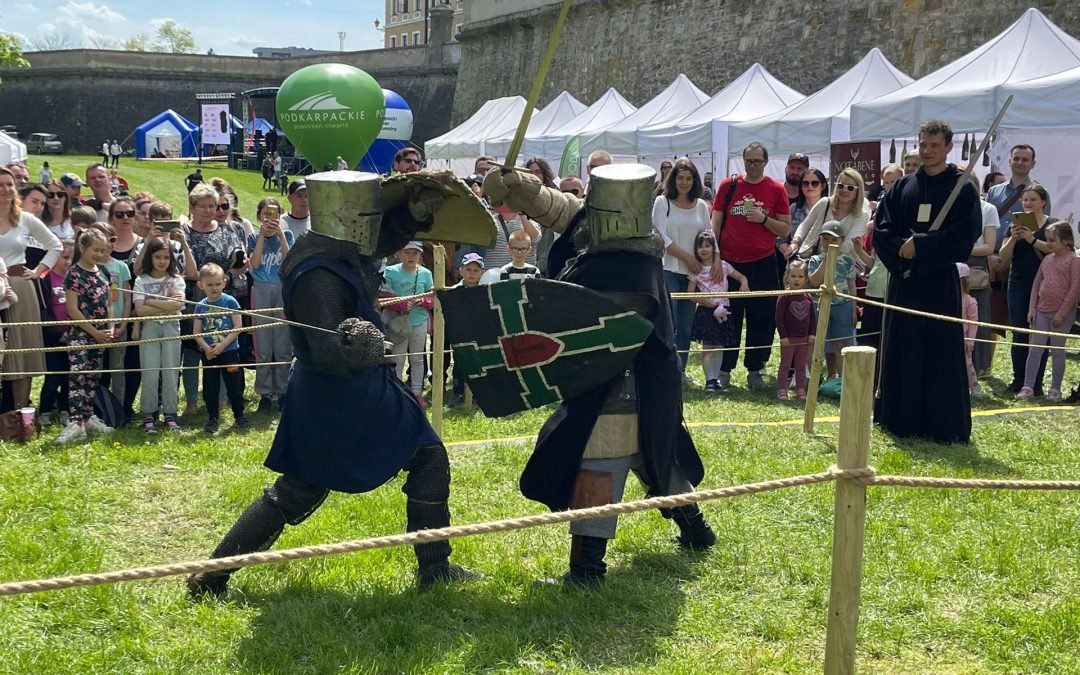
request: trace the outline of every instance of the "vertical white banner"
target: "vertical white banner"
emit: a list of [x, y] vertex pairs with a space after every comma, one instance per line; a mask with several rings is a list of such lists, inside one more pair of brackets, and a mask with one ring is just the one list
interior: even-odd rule
[[230, 144], [230, 116], [228, 104], [203, 104], [201, 108], [202, 112], [201, 123], [202, 143], [211, 145], [222, 144]]

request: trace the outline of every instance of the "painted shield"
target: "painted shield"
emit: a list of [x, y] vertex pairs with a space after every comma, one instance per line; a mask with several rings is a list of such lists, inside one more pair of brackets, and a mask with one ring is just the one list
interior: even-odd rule
[[489, 417], [499, 417], [573, 398], [613, 378], [628, 367], [653, 329], [652, 322], [601, 293], [573, 284], [541, 279], [524, 279], [471, 288], [454, 288], [438, 292], [458, 373], [464, 376], [481, 410]]

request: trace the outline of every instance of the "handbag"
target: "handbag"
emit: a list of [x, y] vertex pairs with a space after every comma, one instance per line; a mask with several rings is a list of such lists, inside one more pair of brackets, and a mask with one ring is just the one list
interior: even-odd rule
[[983, 256], [970, 256], [967, 262], [970, 271], [968, 284], [970, 290], [981, 290], [990, 288], [990, 275], [987, 266], [987, 257]]
[[380, 312], [385, 334], [391, 342], [396, 342], [408, 336], [411, 331], [411, 326], [408, 313], [399, 313], [389, 309], [384, 309]]

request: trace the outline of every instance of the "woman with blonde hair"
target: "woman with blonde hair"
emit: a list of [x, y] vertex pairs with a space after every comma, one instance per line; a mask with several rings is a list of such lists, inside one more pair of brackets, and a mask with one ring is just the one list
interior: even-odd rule
[[870, 214], [869, 205], [865, 197], [864, 179], [858, 171], [850, 167], [844, 169], [839, 175], [829, 197], [818, 201], [803, 220], [792, 239], [791, 248], [799, 257], [806, 258], [814, 253], [822, 226], [825, 222], [834, 221], [840, 222], [843, 235], [841, 252], [850, 254], [853, 250], [855, 240], [865, 233]]

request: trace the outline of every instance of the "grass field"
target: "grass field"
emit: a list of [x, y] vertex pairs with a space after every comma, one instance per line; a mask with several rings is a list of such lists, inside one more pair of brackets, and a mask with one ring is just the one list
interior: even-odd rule
[[[534, 588], [531, 580], [564, 572], [569, 541], [562, 526], [482, 536], [455, 542], [455, 559], [485, 575], [478, 583], [420, 594], [415, 588], [411, 550], [391, 549], [243, 570], [225, 602], [192, 603], [178, 578], [0, 599], [0, 672], [23, 673], [670, 673], [821, 672], [828, 598], [833, 488], [824, 484], [703, 505], [721, 540], [706, 554], [685, 554], [671, 544], [672, 527], [654, 512], [624, 516], [609, 555], [608, 584], [596, 594]], [[869, 498], [858, 668], [865, 673], [1074, 673], [1080, 671], [1080, 498], [1077, 494], [872, 488]], [[180, 436], [148, 438], [130, 429], [79, 447], [49, 446], [58, 426], [29, 445], [0, 444], [0, 581], [112, 569], [204, 557], [240, 512], [274, 476], [260, 466], [276, 424], [267, 416], [246, 432], [201, 435], [202, 414]], [[825, 423], [809, 438], [795, 425], [762, 424], [802, 419], [801, 407], [739, 388], [719, 397], [688, 391], [686, 413], [707, 468], [706, 488], [823, 470], [835, 461], [836, 427]], [[960, 447], [898, 441], [874, 430], [870, 462], [885, 474], [1080, 479], [1080, 435], [1073, 410], [977, 417], [972, 445]], [[452, 456], [454, 522], [467, 523], [542, 511], [519, 495], [515, 484], [530, 447], [517, 441], [465, 446], [465, 441], [533, 435], [547, 412], [543, 410], [495, 421], [451, 410], [445, 435]], [[305, 524], [287, 530], [277, 548], [401, 532], [405, 522], [399, 478], [384, 488], [358, 497], [336, 494]], [[179, 204], [186, 169], [135, 166], [122, 171], [136, 189], [146, 187]], [[1008, 357], [1000, 353], [982, 411], [1017, 406], [1003, 389]], [[261, 177], [211, 169], [239, 186], [243, 206], [254, 204]], [[1080, 368], [1072, 355], [1065, 383], [1076, 384]], [[835, 417], [838, 408], [826, 400], [818, 415]]]

